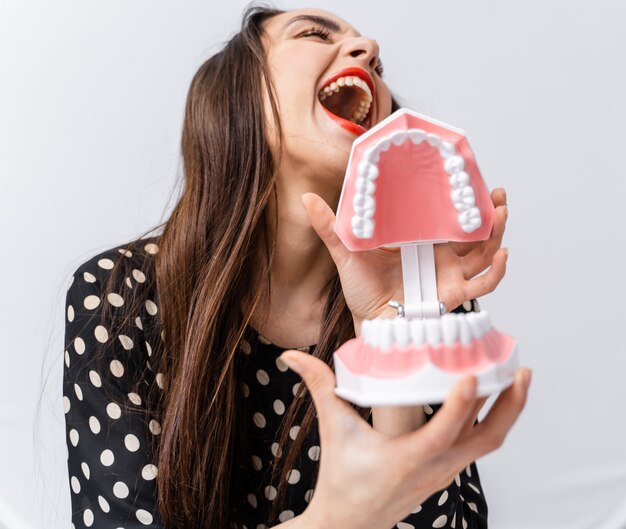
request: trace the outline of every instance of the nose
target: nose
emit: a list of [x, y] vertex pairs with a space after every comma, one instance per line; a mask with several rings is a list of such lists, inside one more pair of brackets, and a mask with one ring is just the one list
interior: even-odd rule
[[360, 36], [347, 39], [344, 45], [344, 53], [351, 57], [358, 58], [372, 70], [378, 65], [379, 46], [376, 40], [366, 37]]

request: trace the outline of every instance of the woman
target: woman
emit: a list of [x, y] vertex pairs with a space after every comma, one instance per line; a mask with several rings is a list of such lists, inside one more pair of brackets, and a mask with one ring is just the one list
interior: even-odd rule
[[[487, 509], [474, 460], [499, 446], [524, 406], [530, 372], [520, 368], [513, 386], [502, 393], [484, 422], [475, 419], [485, 399], [475, 399], [475, 377], [462, 380], [442, 407], [356, 409], [333, 394], [332, 353], [360, 330], [360, 321], [392, 312], [386, 302], [402, 297], [399, 253], [385, 250], [350, 255], [331, 228], [351, 144], [357, 134], [388, 116], [395, 104], [383, 80], [377, 44], [334, 15], [313, 9], [285, 12], [253, 7], [246, 12], [240, 33], [200, 67], [191, 84], [186, 107], [182, 141], [185, 180], [182, 194], [162, 233], [117, 247], [93, 257], [76, 270], [68, 291], [64, 391], [74, 527], [259, 528], [281, 523], [286, 527], [486, 527]], [[438, 293], [447, 306], [463, 310], [470, 300], [493, 290], [505, 273], [506, 250], [500, 248], [506, 214], [505, 195], [502, 189], [493, 193], [497, 220], [490, 240], [474, 245], [437, 245]], [[375, 84], [374, 99], [367, 114], [355, 111], [356, 90], [321, 104], [319, 94], [329, 76], [348, 68], [357, 68]], [[352, 118], [353, 126], [337, 119]]]

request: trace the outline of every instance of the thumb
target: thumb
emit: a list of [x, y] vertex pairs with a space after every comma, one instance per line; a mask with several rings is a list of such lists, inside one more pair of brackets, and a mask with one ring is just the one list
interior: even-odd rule
[[306, 211], [312, 226], [329, 251], [338, 270], [344, 265], [351, 253], [345, 246], [334, 230], [334, 226], [336, 219], [335, 214], [327, 203], [318, 195], [314, 193], [304, 193], [301, 199]]
[[312, 396], [318, 416], [320, 435], [326, 434], [328, 428], [332, 429], [334, 424], [345, 422], [347, 413], [361, 420], [360, 416], [345, 402], [335, 394], [335, 376], [332, 370], [324, 361], [307, 353], [293, 350], [287, 350], [278, 357], [292, 370], [299, 374]]

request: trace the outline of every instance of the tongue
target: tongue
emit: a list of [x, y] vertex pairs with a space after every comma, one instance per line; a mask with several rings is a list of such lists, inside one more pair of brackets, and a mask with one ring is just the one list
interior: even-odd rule
[[321, 103], [323, 105], [334, 114], [349, 121], [358, 109], [361, 99], [360, 95], [361, 89], [352, 86], [341, 88], [338, 92], [326, 97]]

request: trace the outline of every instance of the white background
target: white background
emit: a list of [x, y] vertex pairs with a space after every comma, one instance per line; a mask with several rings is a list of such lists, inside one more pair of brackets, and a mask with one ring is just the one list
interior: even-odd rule
[[[405, 105], [466, 130], [488, 186], [508, 189], [510, 213], [505, 243], [510, 249], [508, 274], [497, 292], [481, 300], [497, 326], [520, 340], [522, 363], [535, 369], [528, 406], [501, 449], [477, 462], [489, 504], [491, 527], [518, 529], [626, 528], [626, 403], [624, 327], [624, 227], [626, 223], [626, 172], [624, 168], [626, 8], [618, 1], [433, 2], [388, 0], [381, 3], [316, 1], [316, 6], [330, 9], [379, 42], [387, 80]], [[63, 309], [66, 282], [77, 265], [98, 251], [125, 241], [162, 220], [179, 172], [179, 144], [184, 102], [191, 78], [202, 62], [237, 29], [244, 2], [133, 0], [49, 1], [0, 0], [0, 527], [69, 528], [69, 500], [61, 393]], [[293, 2], [282, 2], [282, 8], [301, 7]]]

